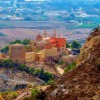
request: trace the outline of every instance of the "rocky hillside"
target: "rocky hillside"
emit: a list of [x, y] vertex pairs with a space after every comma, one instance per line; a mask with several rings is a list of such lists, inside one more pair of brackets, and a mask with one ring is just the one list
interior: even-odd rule
[[82, 46], [81, 52], [77, 60], [77, 67], [73, 70], [69, 72], [64, 74], [57, 82], [47, 89], [46, 93], [47, 95], [46, 100], [100, 100], [100, 29], [98, 28], [91, 33], [83, 47]]

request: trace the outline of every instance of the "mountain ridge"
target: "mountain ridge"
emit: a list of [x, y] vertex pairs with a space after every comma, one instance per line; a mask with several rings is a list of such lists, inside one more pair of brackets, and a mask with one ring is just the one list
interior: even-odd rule
[[78, 58], [76, 64], [77, 62], [77, 67], [73, 70], [70, 72], [64, 74], [57, 82], [47, 89], [46, 94], [47, 95], [46, 100], [100, 100], [100, 56], [99, 58], [100, 52], [100, 29], [96, 29], [96, 30], [92, 32], [90, 36], [88, 38], [81, 50], [81, 52]]

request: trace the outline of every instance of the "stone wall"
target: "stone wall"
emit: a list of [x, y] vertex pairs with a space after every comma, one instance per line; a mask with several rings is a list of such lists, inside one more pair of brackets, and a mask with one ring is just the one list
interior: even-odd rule
[[50, 49], [45, 49], [45, 57], [52, 56], [57, 56], [58, 52], [57, 54], [57, 48], [54, 48]]
[[14, 44], [16, 45], [10, 45], [9, 48], [9, 57], [13, 62], [20, 63], [24, 63], [25, 61], [25, 47], [23, 45], [19, 44]]
[[28, 62], [26, 63], [31, 62], [35, 61], [35, 52], [28, 52], [27, 54], [26, 52], [25, 58], [25, 62]]
[[66, 56], [62, 57], [62, 61], [63, 61], [69, 64], [76, 61], [77, 57], [77, 55], [72, 55], [74, 56]]

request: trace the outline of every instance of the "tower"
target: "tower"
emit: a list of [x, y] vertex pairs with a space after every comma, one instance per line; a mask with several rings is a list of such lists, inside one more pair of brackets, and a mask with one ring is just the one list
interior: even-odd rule
[[13, 44], [15, 45], [10, 45], [9, 48], [9, 57], [13, 62], [18, 63], [24, 63], [25, 61], [25, 49], [24, 45], [20, 44]]
[[35, 52], [36, 50], [35, 42], [33, 41], [30, 42], [30, 47], [32, 48], [32, 52]]
[[46, 28], [44, 31], [43, 38], [46, 38], [47, 36]]
[[54, 33], [53, 37], [56, 37], [57, 35], [57, 33], [55, 29], [54, 28]]

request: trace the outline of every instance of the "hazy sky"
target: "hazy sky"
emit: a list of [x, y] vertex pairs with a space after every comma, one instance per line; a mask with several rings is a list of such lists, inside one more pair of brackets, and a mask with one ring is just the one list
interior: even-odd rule
[[25, 0], [28, 1], [47, 1], [45, 0]]

